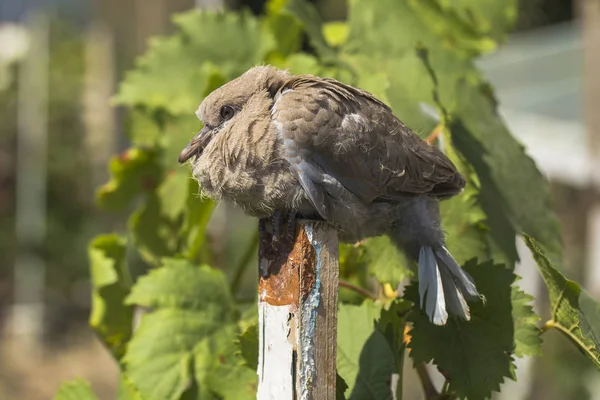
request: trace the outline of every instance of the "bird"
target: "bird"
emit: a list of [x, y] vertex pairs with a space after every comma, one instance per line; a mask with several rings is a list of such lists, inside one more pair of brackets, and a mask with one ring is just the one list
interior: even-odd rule
[[260, 219], [281, 217], [323, 220], [338, 230], [339, 241], [353, 243], [372, 237], [387, 235], [400, 251], [418, 265], [419, 306], [434, 325], [446, 325], [449, 314], [470, 321], [469, 301], [481, 298], [472, 277], [460, 267], [447, 249], [439, 215], [439, 202], [463, 192], [466, 182], [453, 163], [439, 148], [424, 141], [397, 117], [389, 106], [370, 93], [334, 79], [306, 74], [295, 74], [269, 65], [258, 65], [208, 94], [195, 113], [204, 126], [180, 153], [179, 164], [190, 161], [193, 175], [199, 183], [203, 195], [218, 201], [227, 200], [241, 207], [246, 214]]

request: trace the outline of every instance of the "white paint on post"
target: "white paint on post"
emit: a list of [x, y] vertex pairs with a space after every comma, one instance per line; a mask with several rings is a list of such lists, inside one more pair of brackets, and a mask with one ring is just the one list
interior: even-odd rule
[[336, 392], [337, 309], [338, 270], [337, 233], [326, 224], [315, 222], [301, 222], [294, 242], [273, 244], [268, 233], [262, 233], [259, 260], [259, 359], [258, 370], [259, 380], [257, 400], [334, 400]]
[[259, 381], [257, 399], [267, 400], [294, 399], [294, 377], [292, 367], [294, 363], [294, 347], [290, 335], [295, 330], [291, 325], [291, 306], [277, 306], [261, 303], [259, 307], [259, 352], [258, 369]]

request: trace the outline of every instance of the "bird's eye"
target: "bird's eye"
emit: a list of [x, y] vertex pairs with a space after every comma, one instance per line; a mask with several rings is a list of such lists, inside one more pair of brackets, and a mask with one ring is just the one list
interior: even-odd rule
[[228, 105], [221, 107], [220, 114], [221, 118], [226, 121], [227, 120], [231, 119], [234, 115], [235, 111], [231, 106], [226, 106]]

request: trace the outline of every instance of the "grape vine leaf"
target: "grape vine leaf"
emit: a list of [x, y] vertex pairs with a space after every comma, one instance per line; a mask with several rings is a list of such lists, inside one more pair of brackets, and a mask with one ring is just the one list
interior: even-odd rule
[[340, 304], [338, 314], [338, 353], [337, 366], [338, 372], [348, 386], [350, 393], [349, 399], [355, 399], [374, 400], [391, 398], [391, 377], [396, 371], [394, 354], [382, 332], [375, 328], [375, 321], [380, 317], [382, 305], [366, 299], [360, 306]]
[[496, 40], [502, 40], [513, 25], [517, 16], [517, 0], [506, 0], [502, 1], [492, 0], [465, 0], [457, 2], [452, 2], [441, 0], [425, 1], [424, 3], [434, 3], [431, 7], [436, 7], [440, 12], [449, 17], [454, 18], [464, 25], [466, 29], [472, 30], [482, 36], [489, 36]]
[[97, 190], [96, 201], [100, 207], [112, 211], [120, 211], [126, 208], [138, 195], [152, 191], [156, 186], [161, 175], [161, 170], [157, 162], [157, 153], [151, 149], [131, 148], [121, 154], [112, 158], [110, 162], [109, 168], [111, 175], [110, 181]]
[[342, 377], [336, 371], [336, 400], [346, 400], [345, 394], [348, 388], [348, 386]]
[[173, 115], [187, 115], [193, 112], [206, 94], [214, 88], [214, 82], [222, 83], [242, 73], [250, 67], [263, 62], [267, 54], [275, 48], [275, 40], [269, 30], [263, 28], [263, 24], [248, 12], [236, 13], [230, 12], [226, 13], [205, 10], [185, 13], [176, 16], [174, 20], [179, 29], [177, 34], [164, 38], [154, 39], [150, 44], [150, 50], [138, 60], [137, 68], [127, 74], [115, 99], [116, 104], [143, 107], [150, 110], [162, 109]]
[[238, 330], [235, 321], [234, 305], [223, 273], [207, 266], [198, 267], [183, 259], [163, 259], [163, 266], [140, 278], [125, 303], [147, 307], [152, 310], [144, 316], [133, 338], [129, 343], [123, 360], [128, 378], [145, 399], [177, 400], [193, 385], [199, 396], [208, 396], [214, 392], [221, 393], [224, 398], [238, 399], [238, 392], [225, 386], [219, 376], [235, 376], [241, 379], [239, 389], [245, 394], [255, 382], [248, 379], [255, 379], [255, 374], [247, 374], [240, 368], [249, 369], [241, 365], [242, 360], [233, 353], [234, 343]]
[[162, 262], [162, 267], [152, 270], [146, 275], [140, 277], [124, 302], [130, 305], [138, 305], [154, 309], [159, 308], [186, 309], [202, 311], [213, 309], [224, 318], [231, 317], [234, 309], [233, 299], [229, 291], [225, 274], [221, 271], [205, 265], [197, 267], [193, 265], [186, 260], [180, 259], [164, 258]]
[[[511, 356], [518, 345], [515, 341], [515, 326], [532, 324], [535, 317], [531, 309], [527, 307], [513, 308], [511, 286], [516, 277], [510, 270], [502, 265], [494, 265], [491, 260], [479, 265], [475, 259], [465, 263], [464, 268], [473, 278], [481, 294], [485, 295], [486, 301], [470, 302], [471, 320], [467, 321], [451, 318], [445, 326], [433, 325], [420, 307], [415, 307], [407, 319], [414, 323], [410, 333], [412, 338], [409, 345], [411, 358], [418, 364], [433, 361], [450, 381], [450, 387], [460, 398], [481, 399], [490, 397], [493, 391], [498, 391], [505, 377], [514, 378], [514, 367]], [[419, 304], [418, 286], [413, 283], [406, 288], [404, 298]], [[535, 352], [522, 346], [520, 351]], [[514, 320], [520, 321], [518, 325]]]
[[256, 371], [258, 367], [258, 350], [259, 346], [258, 329], [258, 324], [252, 324], [240, 335], [237, 342], [236, 342], [239, 349], [241, 355], [245, 361], [245, 365], [251, 369]]
[[126, 239], [114, 234], [96, 236], [89, 245], [88, 252], [92, 285], [92, 310], [90, 316], [89, 324], [95, 331], [117, 359], [121, 358], [132, 333], [133, 309], [129, 306], [124, 304], [124, 299], [128, 295], [132, 282], [125, 260], [126, 246]]
[[534, 297], [526, 293], [513, 284], [511, 295], [512, 309], [514, 325], [515, 347], [514, 355], [520, 358], [527, 356], [542, 356], [542, 346], [541, 331], [538, 325], [540, 318], [533, 310], [531, 303], [534, 299]]
[[65, 382], [61, 385], [57, 393], [53, 398], [53, 400], [97, 400], [98, 398], [94, 393], [89, 383], [81, 379], [76, 379], [76, 380]]
[[586, 355], [593, 361], [596, 367], [600, 368], [600, 344], [579, 303], [582, 292], [580, 286], [575, 282], [568, 279], [555, 268], [549, 260], [543, 247], [531, 236], [524, 235], [525, 242], [531, 251], [538, 265], [540, 272], [548, 290], [552, 309], [551, 320], [545, 324], [546, 328], [556, 328], [567, 337]]
[[117, 395], [117, 400], [144, 400], [139, 391], [135, 388], [133, 384], [127, 375], [123, 371], [119, 378], [119, 383]]
[[177, 251], [178, 241], [176, 228], [166, 217], [162, 215], [160, 199], [156, 192], [152, 192], [140, 206], [135, 210], [131, 214], [128, 221], [128, 227], [132, 234], [136, 249], [143, 259], [151, 265], [157, 265], [162, 257], [174, 256]]
[[365, 250], [370, 273], [375, 276], [381, 284], [389, 283], [395, 288], [403, 279], [412, 275], [412, 271], [408, 268], [407, 261], [391, 241], [387, 235], [368, 239], [361, 245]]

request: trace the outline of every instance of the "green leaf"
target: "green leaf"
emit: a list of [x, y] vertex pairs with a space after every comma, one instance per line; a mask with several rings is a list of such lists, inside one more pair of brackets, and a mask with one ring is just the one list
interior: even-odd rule
[[259, 347], [258, 328], [258, 324], [252, 324], [240, 335], [237, 343], [240, 351], [241, 355], [245, 361], [245, 365], [251, 369], [256, 371], [258, 367], [258, 351]]
[[[174, 118], [170, 117], [165, 119], [161, 125], [161, 136], [159, 141], [161, 150], [161, 163], [164, 169], [168, 171], [173, 170], [181, 171], [186, 170], [191, 177], [188, 166], [181, 166], [178, 161], [178, 157], [183, 149], [198, 132], [202, 126], [196, 115], [191, 112], [188, 114]], [[199, 106], [197, 105], [191, 110], [194, 110]]]
[[140, 393], [134, 386], [130, 379], [129, 379], [125, 373], [121, 373], [119, 380], [119, 384], [117, 398], [119, 400], [144, 400]]
[[323, 34], [325, 39], [329, 46], [334, 47], [338, 47], [342, 45], [347, 41], [349, 32], [349, 27], [346, 22], [335, 21], [323, 24]]
[[528, 295], [513, 284], [511, 295], [512, 312], [514, 323], [515, 349], [514, 355], [521, 358], [527, 356], [542, 355], [541, 340], [541, 331], [538, 325], [540, 318], [533, 310], [531, 303], [534, 299], [533, 296]]
[[312, 46], [320, 56], [321, 58], [334, 59], [336, 58], [336, 53], [328, 44], [323, 33], [322, 21], [315, 6], [307, 1], [303, 0], [287, 0], [287, 4], [286, 9], [302, 23]]
[[53, 400], [97, 400], [98, 398], [94, 393], [89, 383], [81, 379], [76, 379], [76, 380], [63, 383], [60, 387], [58, 392], [53, 398]]
[[529, 236], [525, 235], [525, 241], [532, 252], [548, 290], [552, 309], [551, 320], [545, 324], [545, 328], [556, 328], [567, 337], [600, 368], [600, 343], [579, 304], [581, 289], [577, 283], [568, 279], [555, 268], [547, 257], [541, 245]]
[[270, 32], [263, 27], [259, 21], [248, 12], [238, 13], [230, 12], [192, 11], [175, 16], [175, 23], [179, 28], [178, 33], [172, 36], [153, 40], [150, 44], [150, 50], [138, 62], [137, 69], [129, 73], [122, 84], [115, 101], [119, 104], [164, 110], [173, 115], [190, 115], [197, 107], [204, 96], [227, 80], [239, 75], [250, 67], [262, 62], [267, 54], [275, 47], [275, 41]]
[[128, 222], [128, 226], [133, 235], [134, 242], [137, 250], [145, 261], [153, 265], [158, 265], [160, 258], [173, 256], [176, 254], [178, 245], [177, 226], [172, 224], [168, 219], [162, 216], [160, 200], [156, 193], [152, 193], [146, 200], [146, 202], [141, 204], [138, 209], [131, 214]]
[[395, 246], [387, 236], [381, 236], [366, 240], [362, 245], [366, 252], [370, 273], [376, 277], [379, 282], [383, 284], [388, 283], [395, 287], [405, 278], [412, 275], [412, 271], [407, 266], [407, 262], [404, 256], [399, 252]]
[[[414, 324], [411, 330], [410, 355], [416, 364], [433, 361], [450, 381], [450, 387], [460, 398], [483, 399], [491, 396], [492, 391], [498, 391], [505, 377], [513, 377], [514, 368], [510, 354], [515, 350], [515, 333], [511, 300], [511, 286], [516, 276], [502, 265], [495, 265], [490, 261], [479, 265], [473, 260], [465, 264], [464, 268], [473, 278], [480, 292], [486, 299], [485, 304], [480, 301], [470, 303], [471, 313], [471, 321], [465, 321], [455, 318], [450, 318], [445, 326], [434, 326], [419, 306], [415, 307], [408, 318]], [[414, 303], [419, 305], [418, 285], [413, 283], [406, 288], [404, 297]], [[529, 314], [525, 313], [525, 317], [529, 319]]]
[[234, 305], [233, 300], [229, 291], [225, 274], [221, 271], [205, 265], [195, 266], [183, 259], [162, 259], [162, 267], [150, 271], [147, 275], [140, 277], [138, 281], [125, 301], [130, 305], [139, 305], [144, 307], [161, 309], [166, 308], [216, 312], [223, 318], [231, 317]]
[[348, 386], [342, 377], [336, 372], [336, 400], [346, 400], [345, 394], [346, 390], [347, 392]]
[[102, 235], [96, 237], [89, 245], [88, 252], [92, 285], [92, 309], [89, 322], [91, 326], [117, 359], [120, 359], [132, 334], [133, 314], [132, 308], [124, 304], [124, 299], [128, 295], [131, 284], [131, 278], [125, 261], [126, 245], [126, 240], [118, 235]]
[[517, 17], [517, 0], [463, 0], [459, 1], [433, 0], [428, 3], [435, 3], [435, 6], [439, 7], [439, 12], [456, 19], [465, 26], [465, 29], [469, 29], [474, 31], [481, 36], [490, 36], [497, 40], [503, 39], [504, 37], [512, 27]]
[[145, 399], [152, 400], [176, 400], [182, 395], [194, 379], [203, 384], [205, 375], [216, 361], [219, 353], [223, 351], [223, 344], [214, 348], [210, 347], [230, 328], [226, 324], [228, 319], [213, 311], [183, 310], [166, 308], [158, 310], [144, 316], [135, 335], [128, 345], [126, 354], [123, 358], [129, 378]]
[[157, 193], [160, 200], [161, 210], [162, 215], [172, 221], [176, 220], [185, 212], [187, 203], [188, 193], [190, 186], [188, 181], [191, 179], [189, 172], [182, 169], [174, 171], [170, 171], [158, 187]]
[[359, 368], [355, 383], [351, 393], [349, 399], [354, 400], [369, 400], [392, 399], [391, 382], [391, 377], [393, 373], [397, 372], [394, 356], [384, 336], [379, 330], [374, 330], [367, 339], [361, 351], [358, 363]]
[[491, 256], [487, 238], [488, 230], [485, 224], [485, 216], [479, 207], [477, 201], [477, 193], [474, 191], [469, 192], [468, 189], [460, 195], [440, 203], [440, 213], [442, 217], [442, 226], [445, 232], [447, 247], [457, 262], [461, 264], [474, 257], [483, 260], [487, 260]]
[[256, 397], [258, 382], [258, 378], [256, 370], [252, 370], [239, 363], [227, 362], [228, 363], [218, 364], [212, 372], [206, 378], [211, 391], [219, 395], [224, 400], [248, 400]]
[[199, 194], [199, 187], [197, 181], [190, 179], [186, 208], [184, 215], [183, 225], [180, 232], [181, 236], [185, 238], [186, 245], [184, 252], [185, 257], [192, 261], [208, 261], [201, 257], [203, 250], [209, 250], [204, 247], [206, 237], [205, 232], [215, 206], [215, 202], [207, 198], [200, 198]]
[[475, 54], [495, 49], [495, 42], [488, 38], [483, 38], [455, 19], [450, 18], [438, 9], [431, 7], [431, 1], [398, 0], [381, 0], [377, 2], [372, 2], [357, 0], [350, 0], [348, 12], [349, 37], [344, 47], [344, 51], [351, 54], [362, 54], [381, 57], [381, 58], [402, 56], [407, 52], [412, 52], [418, 44], [421, 44], [468, 54]]
[[381, 314], [382, 305], [366, 299], [361, 306], [340, 304], [338, 314], [338, 349], [337, 370], [348, 386], [351, 393], [349, 399], [373, 399], [390, 398], [391, 394], [390, 382], [392, 374], [396, 372], [394, 355], [385, 337], [381, 331], [374, 329], [376, 320]]
[[302, 34], [303, 27], [299, 20], [291, 13], [286, 9], [287, 0], [268, 0], [266, 6], [266, 24], [275, 38], [277, 45], [276, 47], [281, 56], [288, 57], [300, 50], [302, 42]]
[[526, 154], [524, 149], [509, 132], [495, 109], [495, 104], [484, 86], [475, 86], [464, 81], [457, 84], [456, 92], [458, 105], [454, 112], [458, 117], [451, 126], [453, 144], [475, 168], [481, 182], [480, 203], [489, 218], [488, 222], [491, 232], [509, 257], [516, 259], [515, 234], [511, 221], [526, 233], [542, 243], [550, 251], [553, 262], [561, 259], [560, 229], [551, 202], [549, 187], [532, 159]]
[[402, 386], [405, 354], [406, 345], [404, 341], [404, 333], [406, 325], [406, 317], [414, 304], [403, 299], [396, 299], [389, 304], [387, 308], [382, 309], [381, 315], [376, 327], [384, 336], [394, 356], [395, 372], [398, 376], [398, 381], [395, 390], [395, 394], [403, 394]]
[[110, 181], [100, 188], [96, 195], [97, 202], [100, 207], [108, 210], [117, 211], [125, 209], [138, 195], [152, 191], [157, 185], [161, 175], [161, 171], [157, 163], [157, 155], [155, 151], [146, 149], [130, 148], [122, 154], [111, 159], [109, 167], [111, 175]]

